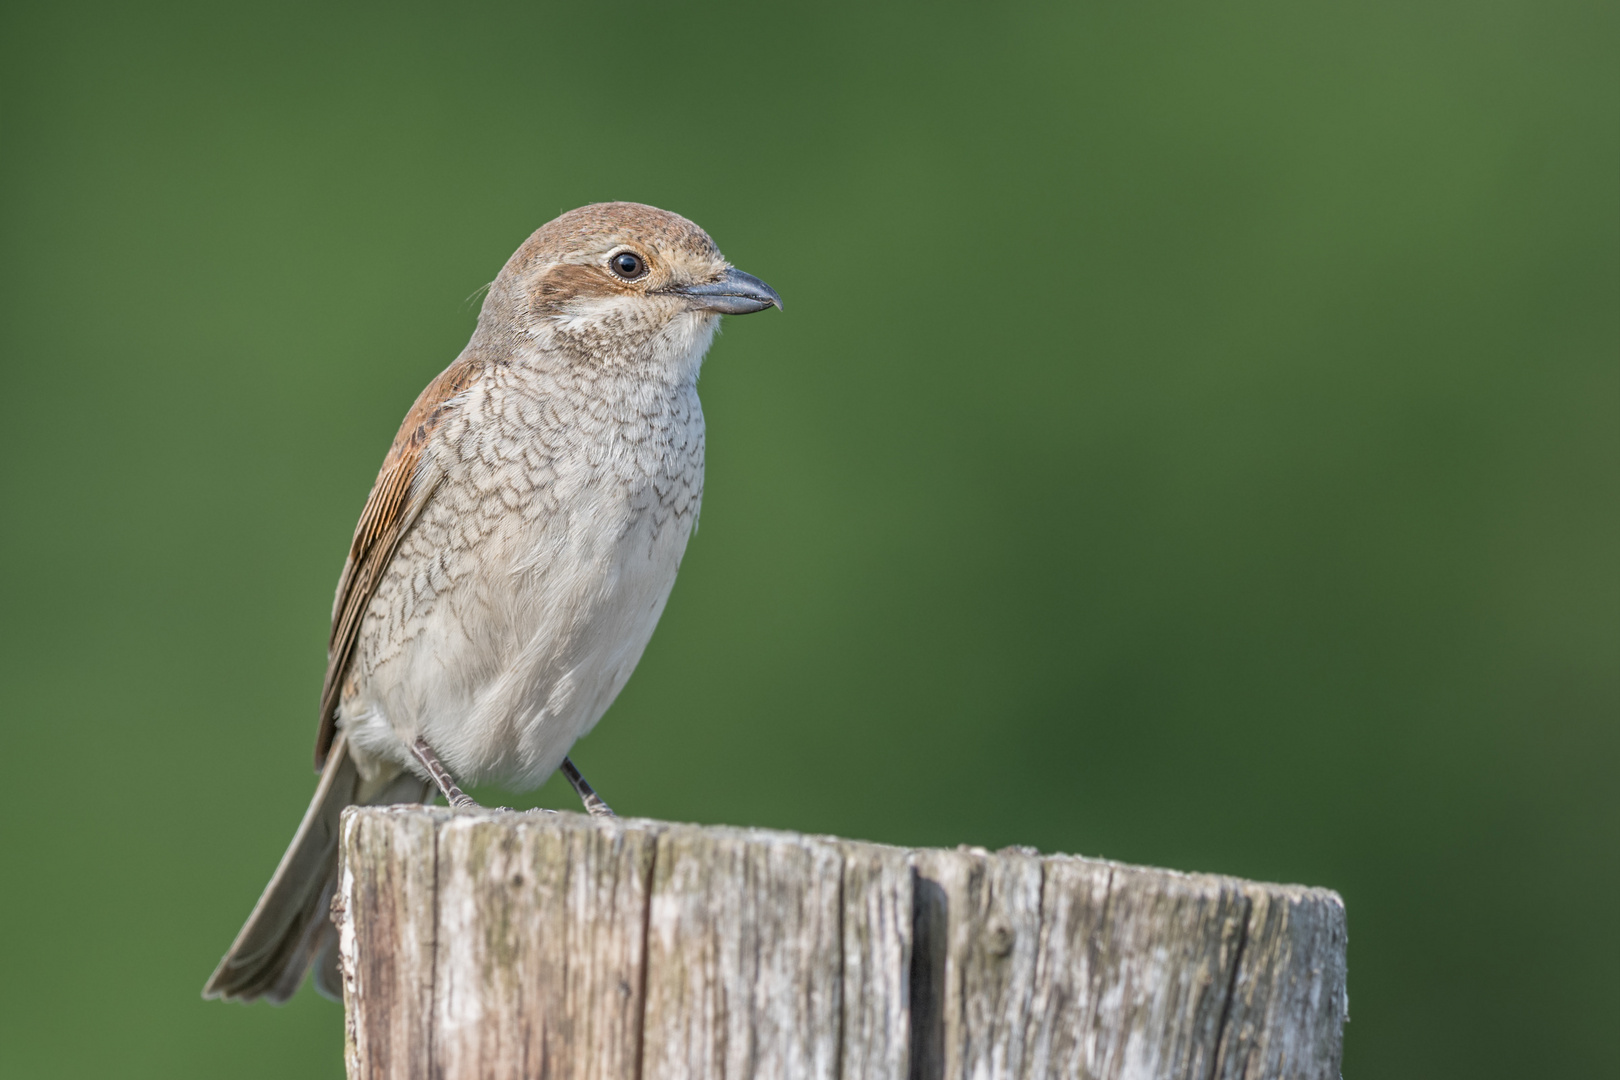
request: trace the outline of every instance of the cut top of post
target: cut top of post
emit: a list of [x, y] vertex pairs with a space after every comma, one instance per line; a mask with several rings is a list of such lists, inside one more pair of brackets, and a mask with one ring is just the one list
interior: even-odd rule
[[793, 833], [563, 814], [389, 807], [345, 811], [340, 889], [333, 908], [341, 931], [350, 1077], [781, 1078], [1177, 1077], [1337, 1079], [1345, 1009], [1345, 908], [1336, 893], [1009, 849], [915, 850]]

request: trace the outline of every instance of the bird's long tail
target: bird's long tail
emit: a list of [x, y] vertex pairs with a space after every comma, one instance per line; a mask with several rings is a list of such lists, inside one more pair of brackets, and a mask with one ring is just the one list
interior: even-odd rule
[[316, 968], [316, 988], [326, 996], [341, 1000], [341, 983], [337, 968], [337, 932], [329, 917], [331, 899], [336, 887], [339, 820], [343, 809], [352, 804], [385, 804], [427, 801], [433, 786], [408, 772], [377, 782], [363, 782], [341, 733], [331, 748], [314, 795], [295, 836], [248, 919], [202, 991], [205, 999], [252, 1001], [262, 998], [280, 1005], [296, 992], [313, 963]]

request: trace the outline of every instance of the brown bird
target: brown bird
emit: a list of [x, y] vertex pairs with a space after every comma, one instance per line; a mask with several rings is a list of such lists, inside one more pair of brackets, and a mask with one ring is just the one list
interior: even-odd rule
[[287, 1001], [313, 965], [320, 991], [341, 996], [329, 904], [335, 888], [337, 825], [345, 805], [426, 801], [437, 787], [453, 805], [473, 805], [456, 784], [492, 781], [520, 790], [536, 787], [561, 767], [591, 813], [611, 814], [566, 757], [575, 741], [593, 727], [628, 680], [664, 608], [700, 507], [704, 470], [704, 425], [695, 381], [722, 316], [782, 307], [774, 289], [728, 264], [705, 231], [679, 215], [635, 203], [604, 203], [568, 212], [539, 229], [511, 257], [490, 287], [468, 346], [420, 395], [399, 430], [361, 514], [336, 593], [315, 755], [320, 781], [298, 831], [251, 915], [203, 990], [207, 999]]

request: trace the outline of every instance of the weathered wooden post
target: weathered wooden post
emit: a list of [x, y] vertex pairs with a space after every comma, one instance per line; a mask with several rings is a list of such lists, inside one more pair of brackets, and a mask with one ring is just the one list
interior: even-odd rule
[[912, 850], [790, 833], [560, 814], [393, 807], [346, 810], [341, 841], [343, 868], [334, 910], [342, 935], [350, 1078], [650, 1080], [1016, 1078], [1339, 1078], [1341, 1025], [1346, 1017], [1344, 907], [1332, 891], [1141, 868], [1023, 850]]

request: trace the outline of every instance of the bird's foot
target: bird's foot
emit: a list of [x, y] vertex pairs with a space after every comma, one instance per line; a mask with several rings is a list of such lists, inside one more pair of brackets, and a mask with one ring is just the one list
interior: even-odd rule
[[479, 804], [459, 788], [453, 777], [424, 739], [419, 736], [410, 747], [412, 754], [425, 768], [446, 799], [452, 809], [482, 809]]
[[616, 817], [615, 813], [585, 779], [570, 759], [565, 757], [561, 769], [580, 798], [587, 813], [594, 817]]

